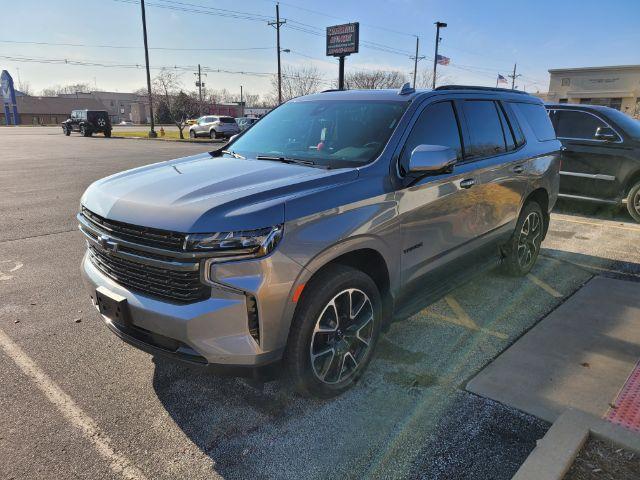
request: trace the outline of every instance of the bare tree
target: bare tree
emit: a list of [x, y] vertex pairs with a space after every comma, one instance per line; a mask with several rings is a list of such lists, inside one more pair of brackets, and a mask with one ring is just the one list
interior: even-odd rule
[[91, 89], [90, 84], [86, 83], [75, 83], [77, 84], [59, 85], [55, 85], [48, 88], [43, 89], [41, 93], [42, 96], [56, 96], [60, 94], [71, 94], [86, 93], [90, 93]]
[[183, 131], [186, 125], [186, 120], [197, 112], [197, 103], [194, 103], [193, 98], [186, 94], [181, 88], [181, 83], [177, 73], [163, 68], [153, 80], [152, 91], [154, 102], [158, 107], [158, 115], [162, 111], [162, 116], [166, 116], [178, 127], [180, 138], [184, 138]]
[[407, 76], [403, 73], [399, 71], [372, 70], [358, 71], [350, 72], [345, 75], [345, 89], [376, 89], [399, 88], [404, 84], [408, 82]]
[[[284, 101], [300, 96], [318, 92], [320, 90], [322, 80], [318, 68], [314, 66], [307, 66], [296, 68], [286, 66], [282, 68], [282, 97]], [[278, 93], [278, 82], [277, 75], [274, 75], [271, 80], [271, 96], [275, 99], [273, 103], [277, 103]]]
[[[433, 85], [433, 72], [432, 67], [426, 67], [419, 71], [418, 72], [418, 76], [416, 84], [416, 88], [427, 88], [431, 89]], [[452, 78], [437, 71], [436, 78], [436, 86], [441, 85], [448, 84], [453, 82]]]
[[19, 81], [17, 88], [20, 92], [27, 96], [31, 96], [32, 95], [32, 91], [31, 87], [30, 82], [26, 81]]

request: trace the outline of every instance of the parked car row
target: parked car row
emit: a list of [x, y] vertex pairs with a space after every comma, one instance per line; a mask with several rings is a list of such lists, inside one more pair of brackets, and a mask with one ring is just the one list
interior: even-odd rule
[[560, 191], [560, 196], [575, 200], [614, 204], [625, 204], [629, 213], [636, 221], [640, 222], [640, 122], [615, 109], [602, 106], [559, 104], [547, 104], [547, 109], [557, 135], [563, 146]]

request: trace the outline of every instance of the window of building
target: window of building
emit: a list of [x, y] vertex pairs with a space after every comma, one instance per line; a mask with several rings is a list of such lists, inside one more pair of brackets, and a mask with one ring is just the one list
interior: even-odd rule
[[527, 122], [531, 127], [536, 137], [540, 141], [546, 141], [556, 139], [556, 133], [554, 130], [553, 125], [545, 108], [542, 104], [518, 103], [514, 103], [515, 108], [524, 116]]
[[441, 102], [427, 106], [420, 115], [407, 139], [401, 155], [400, 166], [401, 173], [405, 173], [408, 169], [410, 155], [417, 145], [441, 145], [450, 147], [457, 152], [459, 158], [461, 157], [462, 149], [459, 128], [455, 113], [451, 102]]
[[561, 86], [570, 86], [570, 78], [562, 78], [561, 81]]
[[597, 117], [589, 113], [575, 110], [555, 110], [554, 119], [557, 135], [560, 138], [593, 140], [597, 127], [607, 127], [607, 124]]
[[468, 100], [463, 103], [463, 107], [466, 120], [468, 124], [470, 136], [470, 145], [465, 148], [465, 157], [474, 158], [487, 157], [506, 152], [506, 146], [503, 131], [496, 104], [492, 101], [486, 101]]

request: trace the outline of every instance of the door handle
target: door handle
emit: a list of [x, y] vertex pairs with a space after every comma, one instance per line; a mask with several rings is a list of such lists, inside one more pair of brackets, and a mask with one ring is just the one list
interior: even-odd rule
[[517, 165], [512, 168], [512, 172], [518, 174], [522, 173], [525, 171], [525, 167], [522, 165]]
[[475, 179], [471, 178], [469, 179], [465, 179], [460, 182], [460, 187], [463, 188], [467, 189], [470, 188], [476, 184]]

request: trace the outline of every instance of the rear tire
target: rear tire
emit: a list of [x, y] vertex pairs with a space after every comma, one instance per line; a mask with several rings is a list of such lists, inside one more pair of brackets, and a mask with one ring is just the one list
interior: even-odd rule
[[189, 137], [192, 139], [196, 138], [195, 132], [193, 130], [189, 130]]
[[627, 207], [628, 211], [631, 216], [635, 221], [640, 223], [640, 182], [639, 182], [633, 186], [630, 191], [627, 198]]
[[513, 276], [524, 276], [531, 270], [535, 263], [540, 252], [541, 243], [543, 238], [545, 226], [545, 222], [541, 207], [537, 202], [531, 200], [525, 204], [521, 212], [514, 232], [504, 249], [504, 257], [502, 267], [504, 273]]
[[91, 131], [84, 125], [80, 127], [80, 133], [85, 137], [90, 137], [91, 135]]
[[295, 388], [304, 395], [328, 398], [339, 395], [355, 384], [362, 375], [371, 359], [380, 332], [382, 305], [381, 297], [376, 285], [368, 275], [354, 268], [336, 264], [328, 267], [306, 285], [295, 314], [289, 336], [285, 357], [290, 378]]
[[112, 133], [111, 130], [105, 130], [104, 135], [107, 138], [111, 138]]

